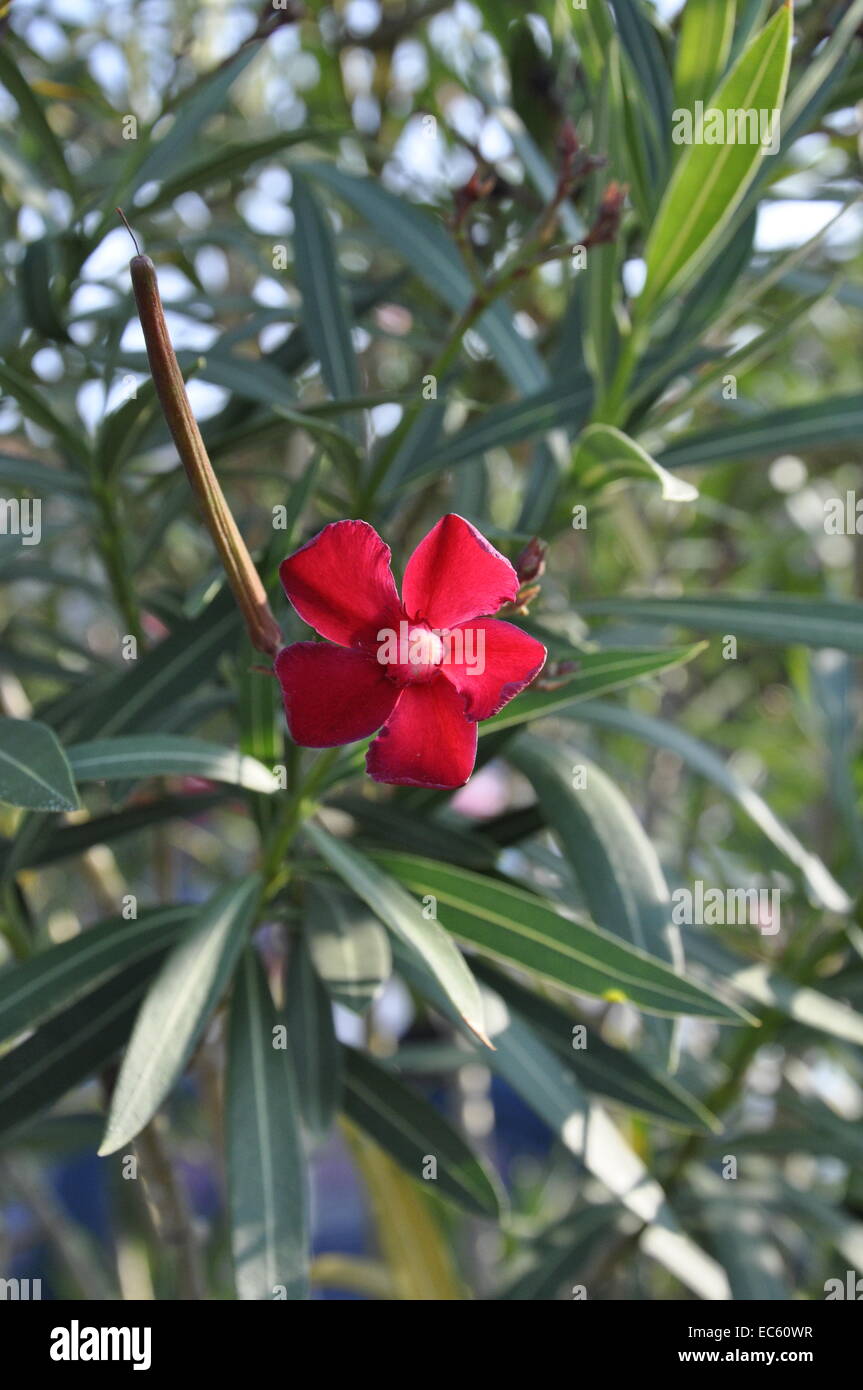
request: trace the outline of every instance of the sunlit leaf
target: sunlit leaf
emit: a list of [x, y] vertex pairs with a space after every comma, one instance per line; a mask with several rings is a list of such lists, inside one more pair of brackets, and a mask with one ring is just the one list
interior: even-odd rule
[[[704, 266], [757, 172], [767, 148], [760, 141], [749, 143], [726, 140], [721, 144], [693, 143], [686, 146], [664, 197], [646, 247], [647, 279], [639, 307], [644, 313]], [[727, 123], [730, 112], [776, 112], [782, 107], [789, 66], [793, 31], [793, 16], [790, 4], [785, 4], [753, 41], [711, 99], [711, 105]]]
[[170, 775], [198, 777], [226, 783], [265, 795], [272, 795], [279, 787], [272, 772], [255, 758], [204, 740], [171, 734], [129, 734], [122, 737], [96, 740], [71, 746], [69, 750], [70, 766], [78, 781], [110, 781]]
[[164, 961], [142, 1005], [117, 1079], [100, 1154], [111, 1154], [131, 1140], [154, 1115], [184, 1070], [196, 1043], [228, 983], [258, 907], [261, 882], [255, 875], [241, 879], [208, 902]]

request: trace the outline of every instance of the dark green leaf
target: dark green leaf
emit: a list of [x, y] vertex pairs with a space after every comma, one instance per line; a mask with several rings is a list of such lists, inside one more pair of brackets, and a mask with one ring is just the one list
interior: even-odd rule
[[717, 424], [712, 430], [685, 435], [658, 455], [658, 460], [666, 469], [680, 469], [749, 458], [776, 457], [785, 452], [797, 453], [812, 449], [828, 448], [837, 443], [858, 442], [863, 432], [863, 399], [857, 395], [797, 405], [753, 416], [732, 425]]
[[551, 902], [508, 884], [433, 861], [405, 855], [375, 853], [375, 860], [415, 895], [432, 899], [449, 931], [483, 953], [522, 968], [573, 991], [631, 1002], [649, 1012], [669, 1016], [691, 1014], [733, 1023], [743, 1015], [720, 1002], [707, 990], [674, 972], [665, 963], [621, 941], [583, 919], [563, 915]]
[[316, 972], [304, 935], [293, 936], [288, 961], [285, 994], [285, 1015], [301, 1112], [305, 1126], [316, 1140], [324, 1139], [331, 1126], [339, 1103], [341, 1089], [340, 1052], [335, 1033], [330, 998]]
[[396, 1161], [409, 1175], [422, 1182], [428, 1158], [437, 1159], [437, 1174], [433, 1189], [474, 1215], [492, 1217], [500, 1214], [501, 1192], [493, 1174], [488, 1171], [449, 1122], [427, 1102], [378, 1063], [353, 1048], [344, 1048], [344, 1113]]
[[0, 718], [0, 801], [30, 810], [46, 812], [72, 811], [78, 808], [79, 804], [72, 773], [66, 755], [53, 732], [46, 724], [34, 721]]
[[292, 205], [295, 217], [294, 250], [297, 283], [303, 298], [304, 324], [313, 354], [318, 358], [327, 387], [335, 400], [359, 395], [360, 383], [333, 239], [326, 217], [304, 178], [294, 175]]
[[663, 624], [752, 638], [770, 645], [801, 645], [836, 648], [863, 654], [863, 604], [794, 596], [768, 594], [747, 596], [722, 596], [710, 595], [663, 599], [628, 597], [579, 601], [579, 611], [585, 614], [627, 617], [642, 623]]
[[191, 908], [177, 906], [143, 911], [137, 919], [129, 921], [119, 917], [101, 922], [68, 941], [37, 953], [16, 966], [7, 967], [0, 975], [0, 1041], [12, 1037], [64, 1009], [84, 992], [98, 984], [101, 980], [136, 961], [164, 951], [192, 916]]
[[86, 995], [45, 1024], [34, 1034], [0, 1059], [0, 1132], [22, 1124], [105, 1066], [121, 1049], [131, 1029], [137, 1009], [156, 965], [156, 957], [141, 961]]
[[241, 879], [206, 903], [166, 958], [141, 1007], [114, 1090], [105, 1134], [99, 1153], [111, 1154], [135, 1137], [151, 1119], [181, 1075], [212, 1012], [224, 992], [257, 911], [261, 893], [261, 880], [255, 875]]
[[229, 1026], [226, 1119], [232, 1246], [237, 1290], [240, 1300], [301, 1300], [308, 1297], [308, 1240], [307, 1181], [299, 1125], [299, 1106], [287, 1049], [275, 1046], [278, 1022], [264, 973], [251, 946], [245, 952], [236, 975]]

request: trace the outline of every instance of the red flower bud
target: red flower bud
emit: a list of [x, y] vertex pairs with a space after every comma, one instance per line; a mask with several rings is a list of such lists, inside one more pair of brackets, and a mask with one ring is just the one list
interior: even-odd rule
[[541, 577], [545, 570], [545, 563], [548, 547], [547, 543], [534, 536], [517, 558], [515, 563], [516, 573], [521, 585], [530, 583]]

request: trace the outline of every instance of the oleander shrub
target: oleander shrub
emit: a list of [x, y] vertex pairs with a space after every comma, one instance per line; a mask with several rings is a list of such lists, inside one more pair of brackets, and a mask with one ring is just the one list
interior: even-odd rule
[[0, 67], [0, 703], [0, 1181], [0, 1277], [42, 1277], [47, 1297], [99, 1299], [821, 1299], [863, 1259], [860, 725], [861, 565], [860, 188], [863, 2], [486, 0], [143, 6], [33, 3], [4, 12]]

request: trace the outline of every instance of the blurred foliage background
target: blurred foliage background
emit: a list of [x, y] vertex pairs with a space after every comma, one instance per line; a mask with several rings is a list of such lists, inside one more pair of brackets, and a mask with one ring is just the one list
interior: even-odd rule
[[[768, 0], [441, 2], [264, 5], [216, 0], [18, 0], [4, 8], [0, 60], [0, 480], [4, 499], [42, 503], [38, 545], [6, 524], [0, 540], [0, 814], [6, 956], [0, 976], [0, 1277], [41, 1278], [50, 1297], [296, 1298], [312, 1296], [423, 1299], [824, 1298], [826, 1280], [863, 1268], [860, 653], [860, 308], [863, 301], [860, 194], [863, 3], [797, 3], [778, 154], [674, 145], [672, 111], [725, 92], [725, 72], [763, 56], [751, 104], [772, 109], [784, 83], [789, 10]], [[308, 635], [277, 589], [277, 562], [333, 518], [364, 515], [386, 537], [398, 568], [440, 514], [461, 512], [514, 560], [535, 536], [548, 546], [525, 621], [551, 650], [543, 682], [482, 728], [480, 770], [459, 794], [373, 787], [354, 748], [332, 759], [287, 746], [274, 684], [245, 640], [150, 387], [118, 204], [156, 265], [172, 336], [213, 461], [288, 641]], [[672, 893], [695, 885], [780, 891], [782, 922], [716, 927], [674, 922]], [[462, 1027], [446, 971], [451, 933], [467, 951], [458, 989], [483, 1003], [494, 1054]], [[188, 982], [193, 995], [170, 1039], [164, 1020]], [[109, 1106], [114, 1156], [96, 1158]], [[437, 899], [439, 937], [418, 904]], [[833, 498], [853, 524], [826, 524]], [[284, 1025], [287, 1050], [262, 1045]]]

